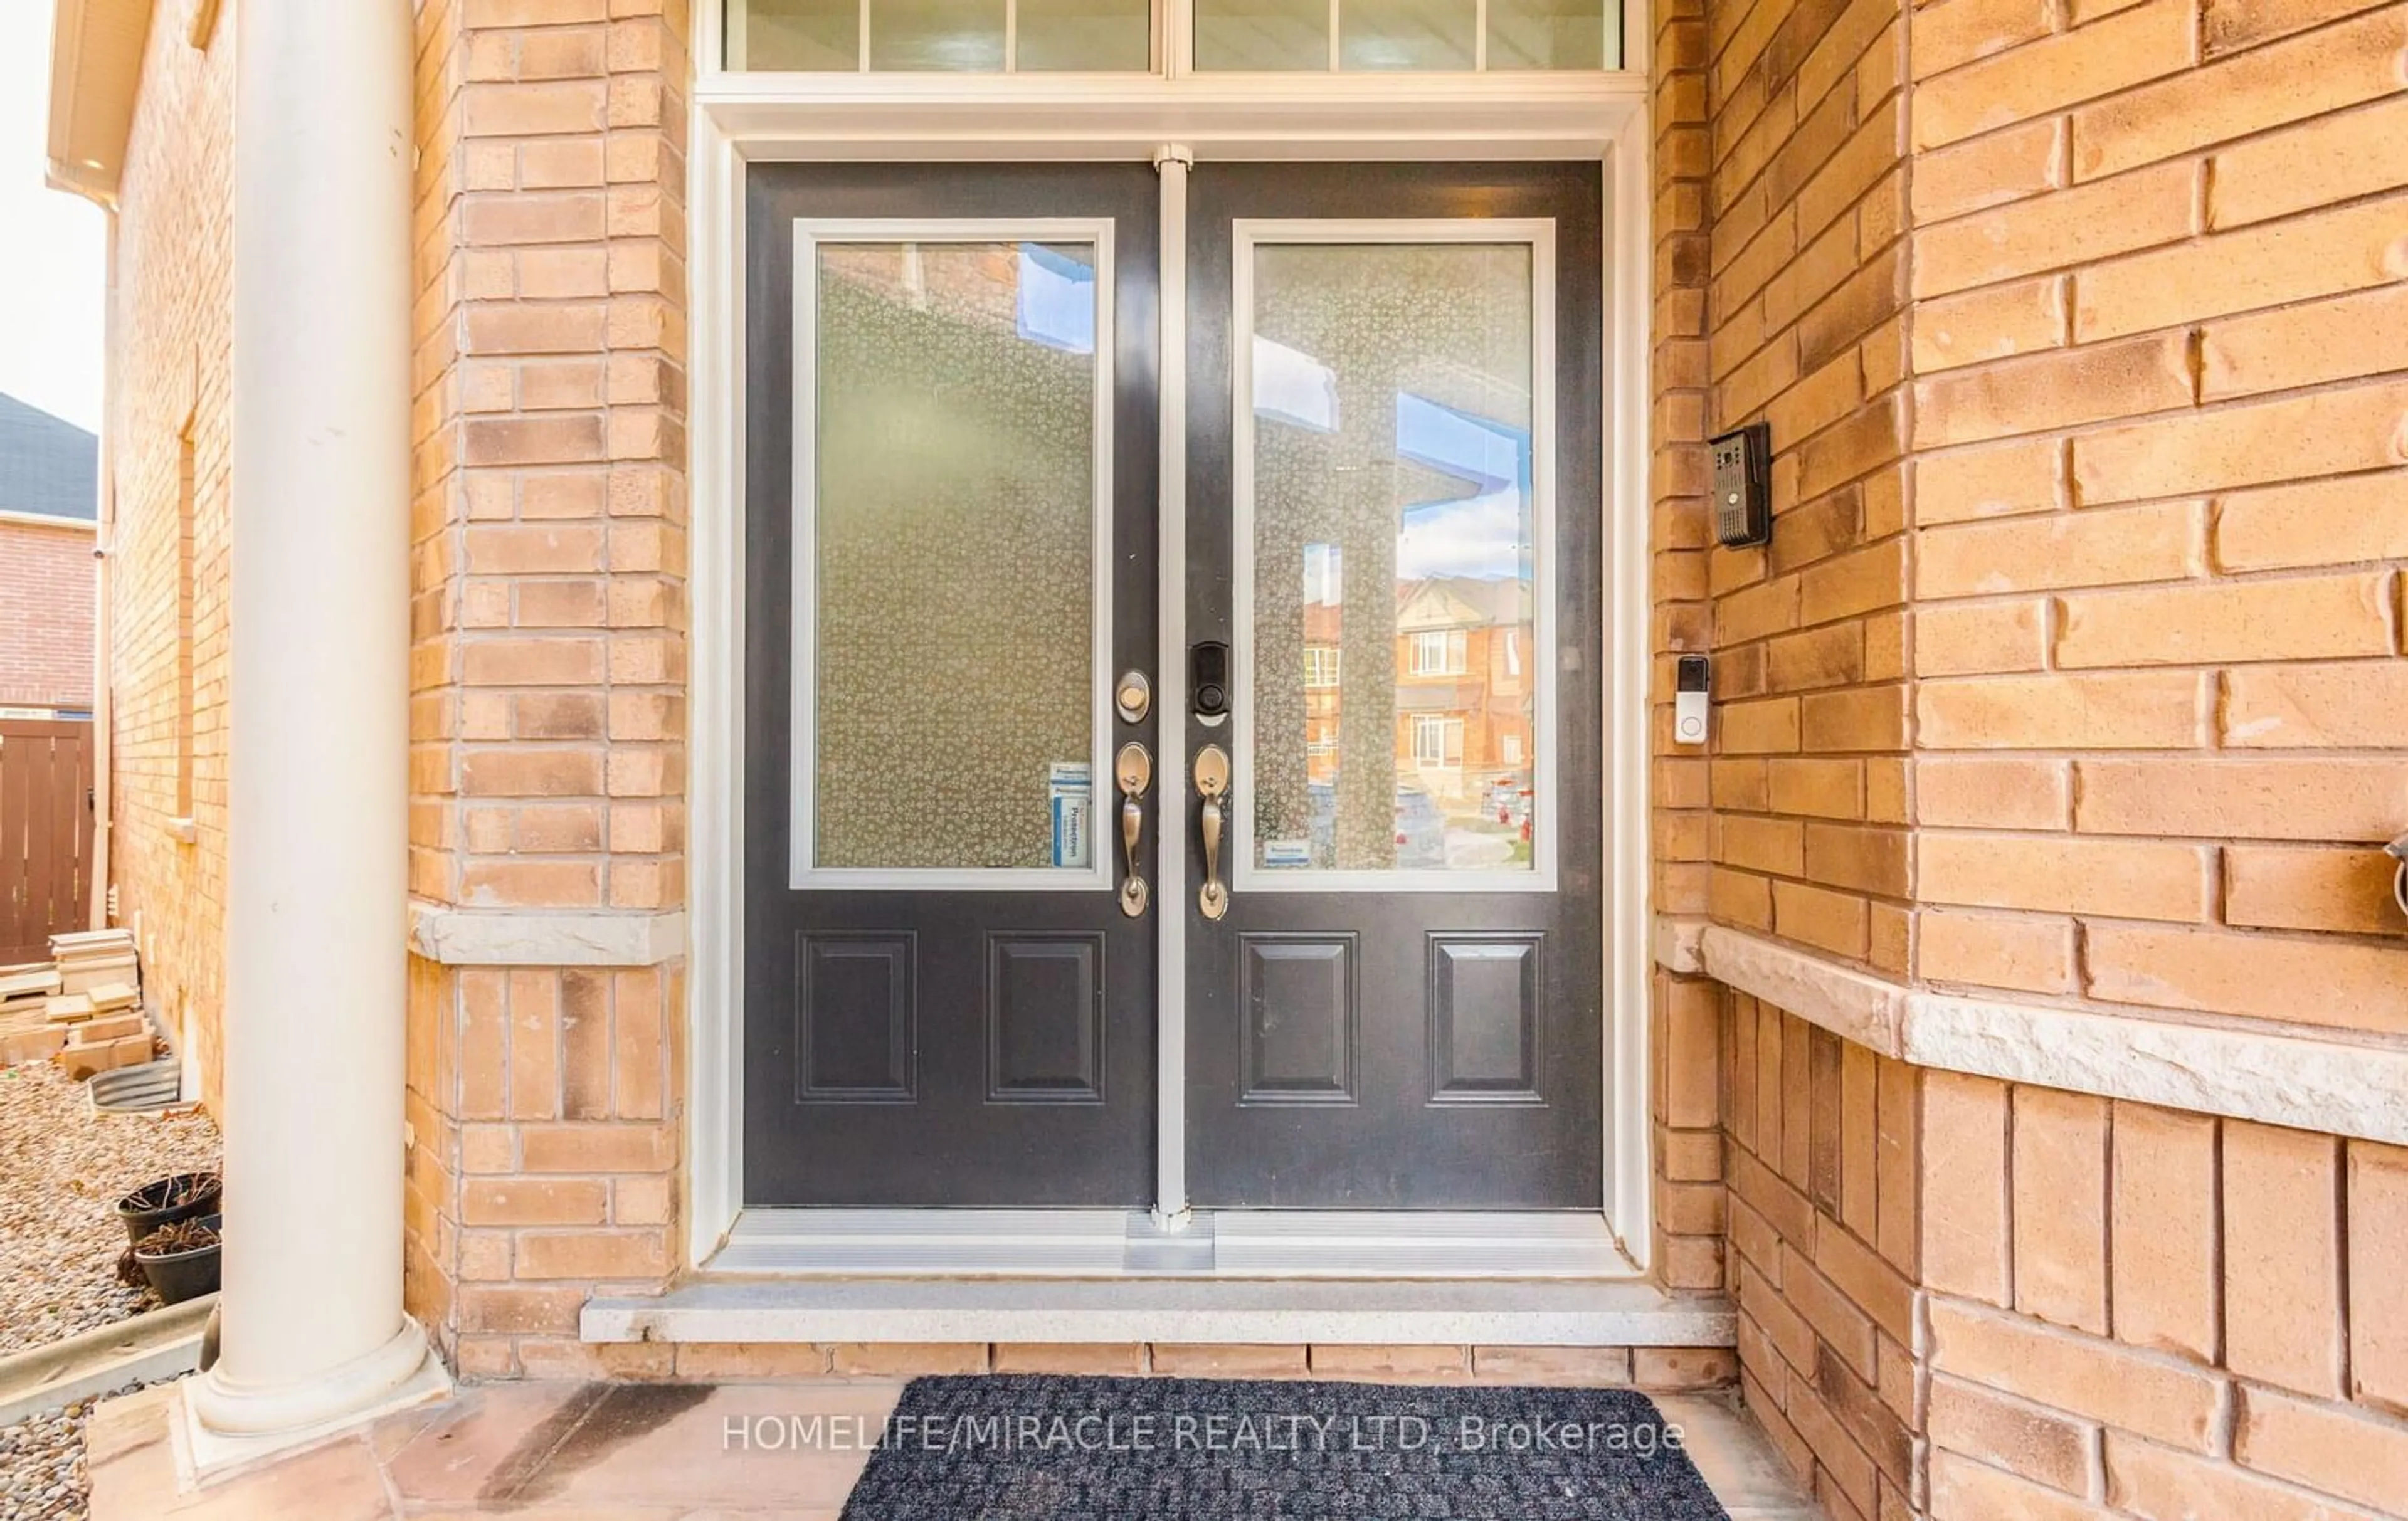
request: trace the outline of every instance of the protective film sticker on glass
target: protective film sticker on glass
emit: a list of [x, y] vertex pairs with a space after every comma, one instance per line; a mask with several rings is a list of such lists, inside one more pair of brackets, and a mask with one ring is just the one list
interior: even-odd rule
[[1052, 864], [1057, 868], [1086, 868], [1092, 864], [1093, 769], [1089, 762], [1053, 762], [1049, 768], [1049, 800], [1052, 822]]

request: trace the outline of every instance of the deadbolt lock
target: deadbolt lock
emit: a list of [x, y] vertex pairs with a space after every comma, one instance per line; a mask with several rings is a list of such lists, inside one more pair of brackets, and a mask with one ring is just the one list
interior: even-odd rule
[[1149, 679], [1141, 670], [1130, 669], [1122, 673], [1115, 685], [1114, 698], [1117, 714], [1124, 723], [1136, 724], [1142, 722], [1149, 715], [1151, 705], [1151, 686]]

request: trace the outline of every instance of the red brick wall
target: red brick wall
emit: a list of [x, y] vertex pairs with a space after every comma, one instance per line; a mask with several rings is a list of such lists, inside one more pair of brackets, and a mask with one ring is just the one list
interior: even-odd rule
[[[2082, 1005], [2105, 1013], [2392, 1042], [2408, 1034], [2408, 951], [2377, 845], [2408, 825], [2408, 6], [2353, 0], [1713, 1], [1658, 8], [1654, 583], [1660, 706], [1675, 652], [1713, 651], [1721, 708], [1709, 753], [1673, 750], [1658, 712], [1654, 820], [1657, 911], [1713, 919], [1907, 984]], [[1748, 997], [1667, 974], [1656, 991], [1658, 1256], [1675, 1286], [1711, 1281], [1676, 1099], [1698, 1047], [1694, 1011], [1724, 1005], [1721, 1184], [1746, 1399], [1836, 1516], [2351, 1516], [2395, 1513], [2408, 1485], [2408, 1409], [2400, 1389], [2408, 1306], [2371, 1253], [2399, 1253], [2408, 1159], [2396, 1148], [1897, 1065]], [[1776, 532], [1769, 551], [1707, 549], [1703, 436], [1760, 415], [1774, 423]], [[1921, 1174], [1851, 1212], [1848, 1158], [1889, 1155], [1897, 1092]]]
[[95, 600], [94, 531], [91, 523], [0, 521], [0, 706], [90, 708], [93, 700]]
[[[1671, 744], [1673, 668], [1678, 653], [1705, 650], [1711, 638], [1711, 611], [1703, 586], [1709, 532], [1703, 446], [1709, 405], [1705, 289], [1710, 251], [1705, 179], [1711, 158], [1705, 81], [1708, 38], [1703, 0], [1675, 0], [1654, 7], [1654, 157], [1650, 506], [1651, 568], [1650, 702], [1651, 901], [1657, 914], [1701, 916], [1709, 907], [1710, 770], [1703, 751]], [[1652, 1172], [1656, 1199], [1650, 1257], [1658, 1282], [1680, 1291], [1715, 1291], [1725, 1284], [1723, 1169], [1719, 1109], [1697, 1100], [1701, 1069], [1709, 1082], [1719, 1067], [1721, 989], [1704, 980], [1660, 971], [1653, 978], [1650, 1011]], [[1677, 1072], [1684, 1099], [1670, 1099]]]
[[2395, 1514], [2408, 1473], [2408, 1290], [2393, 1266], [2408, 1247], [2408, 1149], [1916, 1068], [1874, 1055], [1756, 999], [1727, 994], [1722, 1040], [1731, 1286], [1739, 1317], [1742, 1386], [1749, 1410], [1836, 1521], [1919, 1514], [1944, 1521], [2004, 1517], [2241, 1516], [2320, 1521]]
[[[1704, 915], [1899, 975], [1908, 969], [1906, 548], [1903, 25], [1897, 0], [1738, 0], [1657, 7], [1653, 495], [1655, 908], [1659, 914]], [[1714, 1070], [1715, 995], [1710, 984], [1659, 976], [1655, 1013], [1661, 1083], [1656, 1098], [1657, 1273], [1670, 1287], [1724, 1287], [1723, 1245], [1711, 1234], [1715, 1164], [1684, 1129], [1696, 1119], [1673, 1098], [1680, 1073]], [[1760, 419], [1774, 427], [1772, 497], [1780, 526], [1768, 547], [1726, 550], [1712, 543], [1704, 438]], [[1676, 655], [1711, 652], [1717, 712], [1709, 749], [1673, 745], [1669, 713]]]
[[1906, 541], [1903, 30], [1897, 0], [1758, 0], [1709, 6], [1706, 98], [1712, 122], [1705, 203], [1713, 229], [1706, 295], [1709, 427], [1717, 433], [1760, 420], [1771, 424], [1774, 536], [1764, 547], [1706, 552], [1717, 710], [1710, 784], [1711, 909], [1716, 918], [1899, 975], [1908, 968]]
[[1922, 1071], [1880, 1056], [1755, 998], [1732, 994], [1727, 1000], [1722, 1096], [1727, 1119], [1732, 1294], [1737, 1302], [1742, 1395], [1752, 1413], [1835, 1521], [1868, 1521], [1912, 1512], [1919, 1413], [1917, 1387], [1918, 1164]]
[[[419, 265], [410, 890], [423, 903], [477, 909], [671, 911], [684, 902], [684, 244], [685, 7], [674, 0], [428, 0], [419, 9]], [[658, 1288], [680, 1262], [676, 1055], [685, 1008], [683, 968], [451, 968], [414, 962], [411, 1015], [408, 1299], [467, 1376], [666, 1370], [667, 1348], [580, 1345], [577, 1312], [595, 1291]]]
[[2401, 568], [2408, 553], [2408, 7], [2348, 0], [2164, 0], [2101, 6], [1948, 0], [1914, 11], [1913, 213], [1917, 970], [1938, 983], [2371, 1032], [2408, 1034], [2408, 952], [2377, 845], [2408, 826], [2408, 663], [2401, 659]]
[[[108, 416], [110, 487], [110, 866], [122, 924], [136, 927], [148, 1001], [196, 1058], [204, 1100], [219, 1100], [226, 841], [228, 500], [233, 27], [226, 14], [198, 46], [181, 22], [151, 27], [120, 189], [121, 212], [112, 275]], [[191, 596], [179, 595], [189, 572]]]
[[2279, 1521], [2397, 1514], [2408, 1482], [2408, 1290], [2397, 1267], [2408, 1250], [2408, 1149], [1935, 1072], [1925, 1080], [1923, 1241], [1931, 1377], [1927, 1413], [1931, 1515], [1939, 1521], [2024, 1515], [2228, 1516]]
[[1656, 1278], [1670, 1288], [1705, 1292], [1726, 1286], [1726, 1235], [1727, 1224], [1720, 1070], [1727, 1046], [1721, 987], [1708, 981], [1659, 972], [1655, 978], [1649, 1048], [1653, 1058], [1649, 1079], [1656, 1198], [1651, 1261]]
[[[2374, 846], [2408, 824], [2408, 687], [2400, 611], [2408, 546], [2408, 166], [2398, 154], [2408, 7], [2322, 0], [2250, 7], [2211, 0], [2069, 7], [2038, 0], [1946, 0], [1914, 8], [1904, 47], [1894, 5], [1738, 1], [1663, 11], [1658, 57], [1656, 574], [1660, 704], [1674, 651], [1713, 650], [1720, 701], [1711, 759], [1658, 743], [1656, 900], [1904, 977], [2164, 1011], [2397, 1033], [2408, 1029], [2408, 961]], [[1768, 550], [1707, 549], [1700, 437], [1761, 416], [1774, 423], [1776, 533]]]

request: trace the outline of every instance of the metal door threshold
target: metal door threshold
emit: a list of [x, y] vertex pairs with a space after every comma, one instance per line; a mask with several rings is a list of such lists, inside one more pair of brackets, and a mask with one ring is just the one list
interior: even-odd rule
[[1169, 1223], [1143, 1212], [1113, 1210], [844, 1210], [752, 1209], [742, 1212], [723, 1247], [703, 1267], [709, 1275], [1252, 1279], [1635, 1280], [1641, 1277], [1600, 1213], [1572, 1212], [1197, 1212]]

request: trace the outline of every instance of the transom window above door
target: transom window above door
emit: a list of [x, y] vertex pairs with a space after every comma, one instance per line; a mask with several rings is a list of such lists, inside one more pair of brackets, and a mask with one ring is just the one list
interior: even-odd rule
[[725, 66], [732, 71], [829, 73], [1080, 73], [1097, 74], [1357, 72], [1592, 71], [1623, 67], [1620, 0], [726, 0]]

